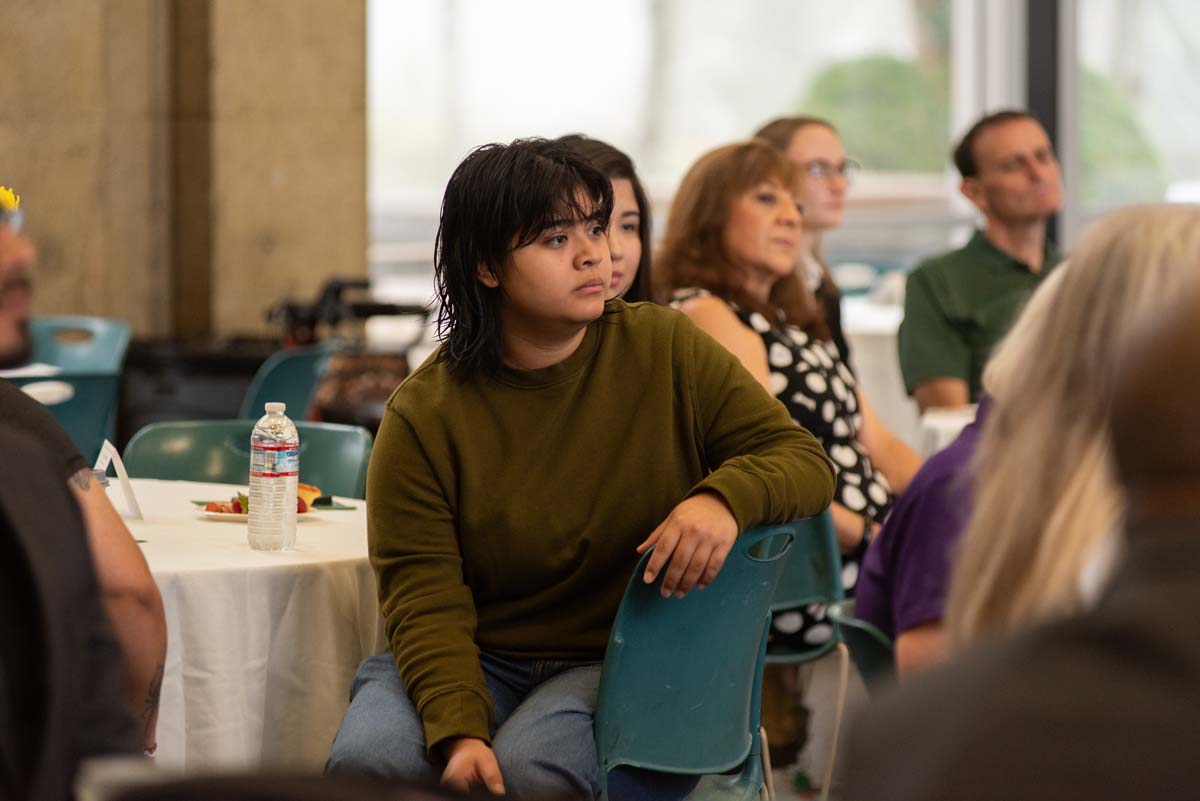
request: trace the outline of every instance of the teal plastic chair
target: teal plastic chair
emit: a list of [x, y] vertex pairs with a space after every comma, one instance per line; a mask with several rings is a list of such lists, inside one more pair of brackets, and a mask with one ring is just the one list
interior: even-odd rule
[[30, 333], [33, 345], [32, 361], [55, 365], [67, 372], [83, 374], [120, 374], [130, 338], [130, 328], [127, 322], [98, 317], [76, 316], [33, 317], [30, 321]]
[[[138, 431], [126, 446], [123, 459], [129, 474], [138, 477], [245, 485], [248, 481], [250, 458], [250, 440], [255, 421], [243, 420], [157, 422]], [[296, 422], [300, 440], [300, 481], [318, 486], [324, 494], [361, 499], [365, 497], [366, 475], [373, 438], [367, 430], [357, 426], [309, 422]]]
[[881, 684], [895, 679], [895, 666], [893, 644], [886, 634], [870, 623], [854, 617], [854, 599], [846, 599], [830, 605], [827, 609], [827, 617], [837, 624], [841, 637], [848, 647], [851, 658], [869, 690], [877, 688]]
[[24, 391], [44, 405], [68, 434], [75, 445], [90, 464], [94, 463], [105, 439], [113, 440], [118, 404], [120, 378], [118, 374], [85, 374], [65, 372], [48, 377], [9, 379]]
[[690, 592], [684, 599], [661, 598], [658, 580], [649, 586], [641, 580], [650, 553], [639, 560], [615, 618], [602, 667], [594, 729], [601, 773], [602, 798], [609, 798], [609, 774], [620, 766], [704, 777], [691, 798], [748, 799], [757, 797], [765, 785], [760, 736], [761, 677], [770, 617], [769, 607], [795, 533], [792, 525], [755, 528], [739, 536], [718, 576], [706, 590]]
[[[822, 515], [796, 521], [796, 541], [793, 545], [771, 605], [771, 612], [775, 614], [815, 604], [827, 607], [845, 598], [841, 577], [842, 566], [840, 552], [830, 512], [826, 510]], [[849, 654], [836, 621], [829, 619], [831, 629], [829, 638], [808, 648], [784, 651], [772, 648], [765, 660], [770, 664], [804, 663], [818, 659], [833, 651], [837, 651], [839, 675], [832, 740], [821, 786], [821, 800], [827, 799], [832, 778], [849, 674]]]
[[245, 395], [239, 413], [239, 418], [257, 420], [264, 414], [265, 403], [279, 401], [287, 404], [287, 414], [294, 420], [303, 420], [308, 417], [316, 387], [325, 372], [329, 357], [344, 347], [340, 341], [332, 340], [317, 345], [284, 349], [273, 354], [261, 365]]

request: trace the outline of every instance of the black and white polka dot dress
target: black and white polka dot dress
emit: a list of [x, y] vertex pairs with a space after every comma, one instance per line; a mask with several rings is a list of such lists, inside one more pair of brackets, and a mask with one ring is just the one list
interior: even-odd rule
[[[883, 474], [876, 470], [858, 439], [862, 426], [862, 417], [856, 392], [856, 379], [833, 343], [812, 338], [799, 328], [780, 319], [774, 329], [761, 313], [743, 310], [734, 303], [726, 301], [742, 322], [761, 336], [766, 347], [771, 390], [784, 404], [794, 421], [812, 433], [821, 443], [835, 466], [836, 480], [834, 500], [849, 509], [881, 524], [892, 506], [893, 494]], [[789, 650], [803, 650], [820, 644], [828, 639], [832, 630], [825, 621], [823, 607], [815, 606], [777, 614], [773, 618], [769, 644]], [[847, 597], [853, 597], [864, 547], [843, 554], [843, 584]], [[671, 305], [677, 305], [703, 292], [692, 290], [675, 294]]]

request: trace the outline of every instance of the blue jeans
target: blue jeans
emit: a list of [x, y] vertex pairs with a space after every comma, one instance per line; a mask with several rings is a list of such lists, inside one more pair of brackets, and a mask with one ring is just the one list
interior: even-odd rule
[[[569, 799], [594, 799], [599, 797], [599, 769], [592, 726], [601, 667], [599, 663], [509, 659], [481, 652], [480, 659], [487, 688], [494, 703], [492, 746], [498, 761], [508, 797], [522, 801]], [[360, 667], [351, 687], [351, 702], [333, 744], [326, 773], [356, 773], [437, 782], [445, 766], [426, 750], [422, 724], [390, 654], [369, 657]], [[624, 800], [684, 798], [696, 784], [695, 778], [629, 770], [610, 776], [610, 796]]]

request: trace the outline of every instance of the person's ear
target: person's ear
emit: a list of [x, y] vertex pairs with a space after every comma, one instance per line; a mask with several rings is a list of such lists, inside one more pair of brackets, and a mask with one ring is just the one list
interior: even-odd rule
[[979, 180], [976, 176], [963, 178], [960, 184], [960, 192], [974, 205], [986, 214], [988, 209], [984, 192]]
[[477, 266], [477, 279], [485, 286], [494, 289], [499, 287], [500, 283], [498, 278], [489, 267], [486, 263], [480, 262]]

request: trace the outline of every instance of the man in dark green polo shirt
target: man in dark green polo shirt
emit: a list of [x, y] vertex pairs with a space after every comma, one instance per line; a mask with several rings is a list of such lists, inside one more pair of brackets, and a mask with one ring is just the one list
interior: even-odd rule
[[1046, 234], [1047, 222], [1061, 207], [1060, 169], [1045, 130], [1033, 117], [1022, 111], [1003, 111], [983, 117], [965, 135], [952, 156], [962, 176], [961, 191], [984, 215], [985, 224], [963, 248], [923, 262], [908, 276], [904, 316], [898, 339], [900, 363], [906, 387], [924, 413], [928, 408], [961, 406], [978, 400], [982, 370], [995, 344], [1004, 336], [1030, 294], [1061, 258]]

